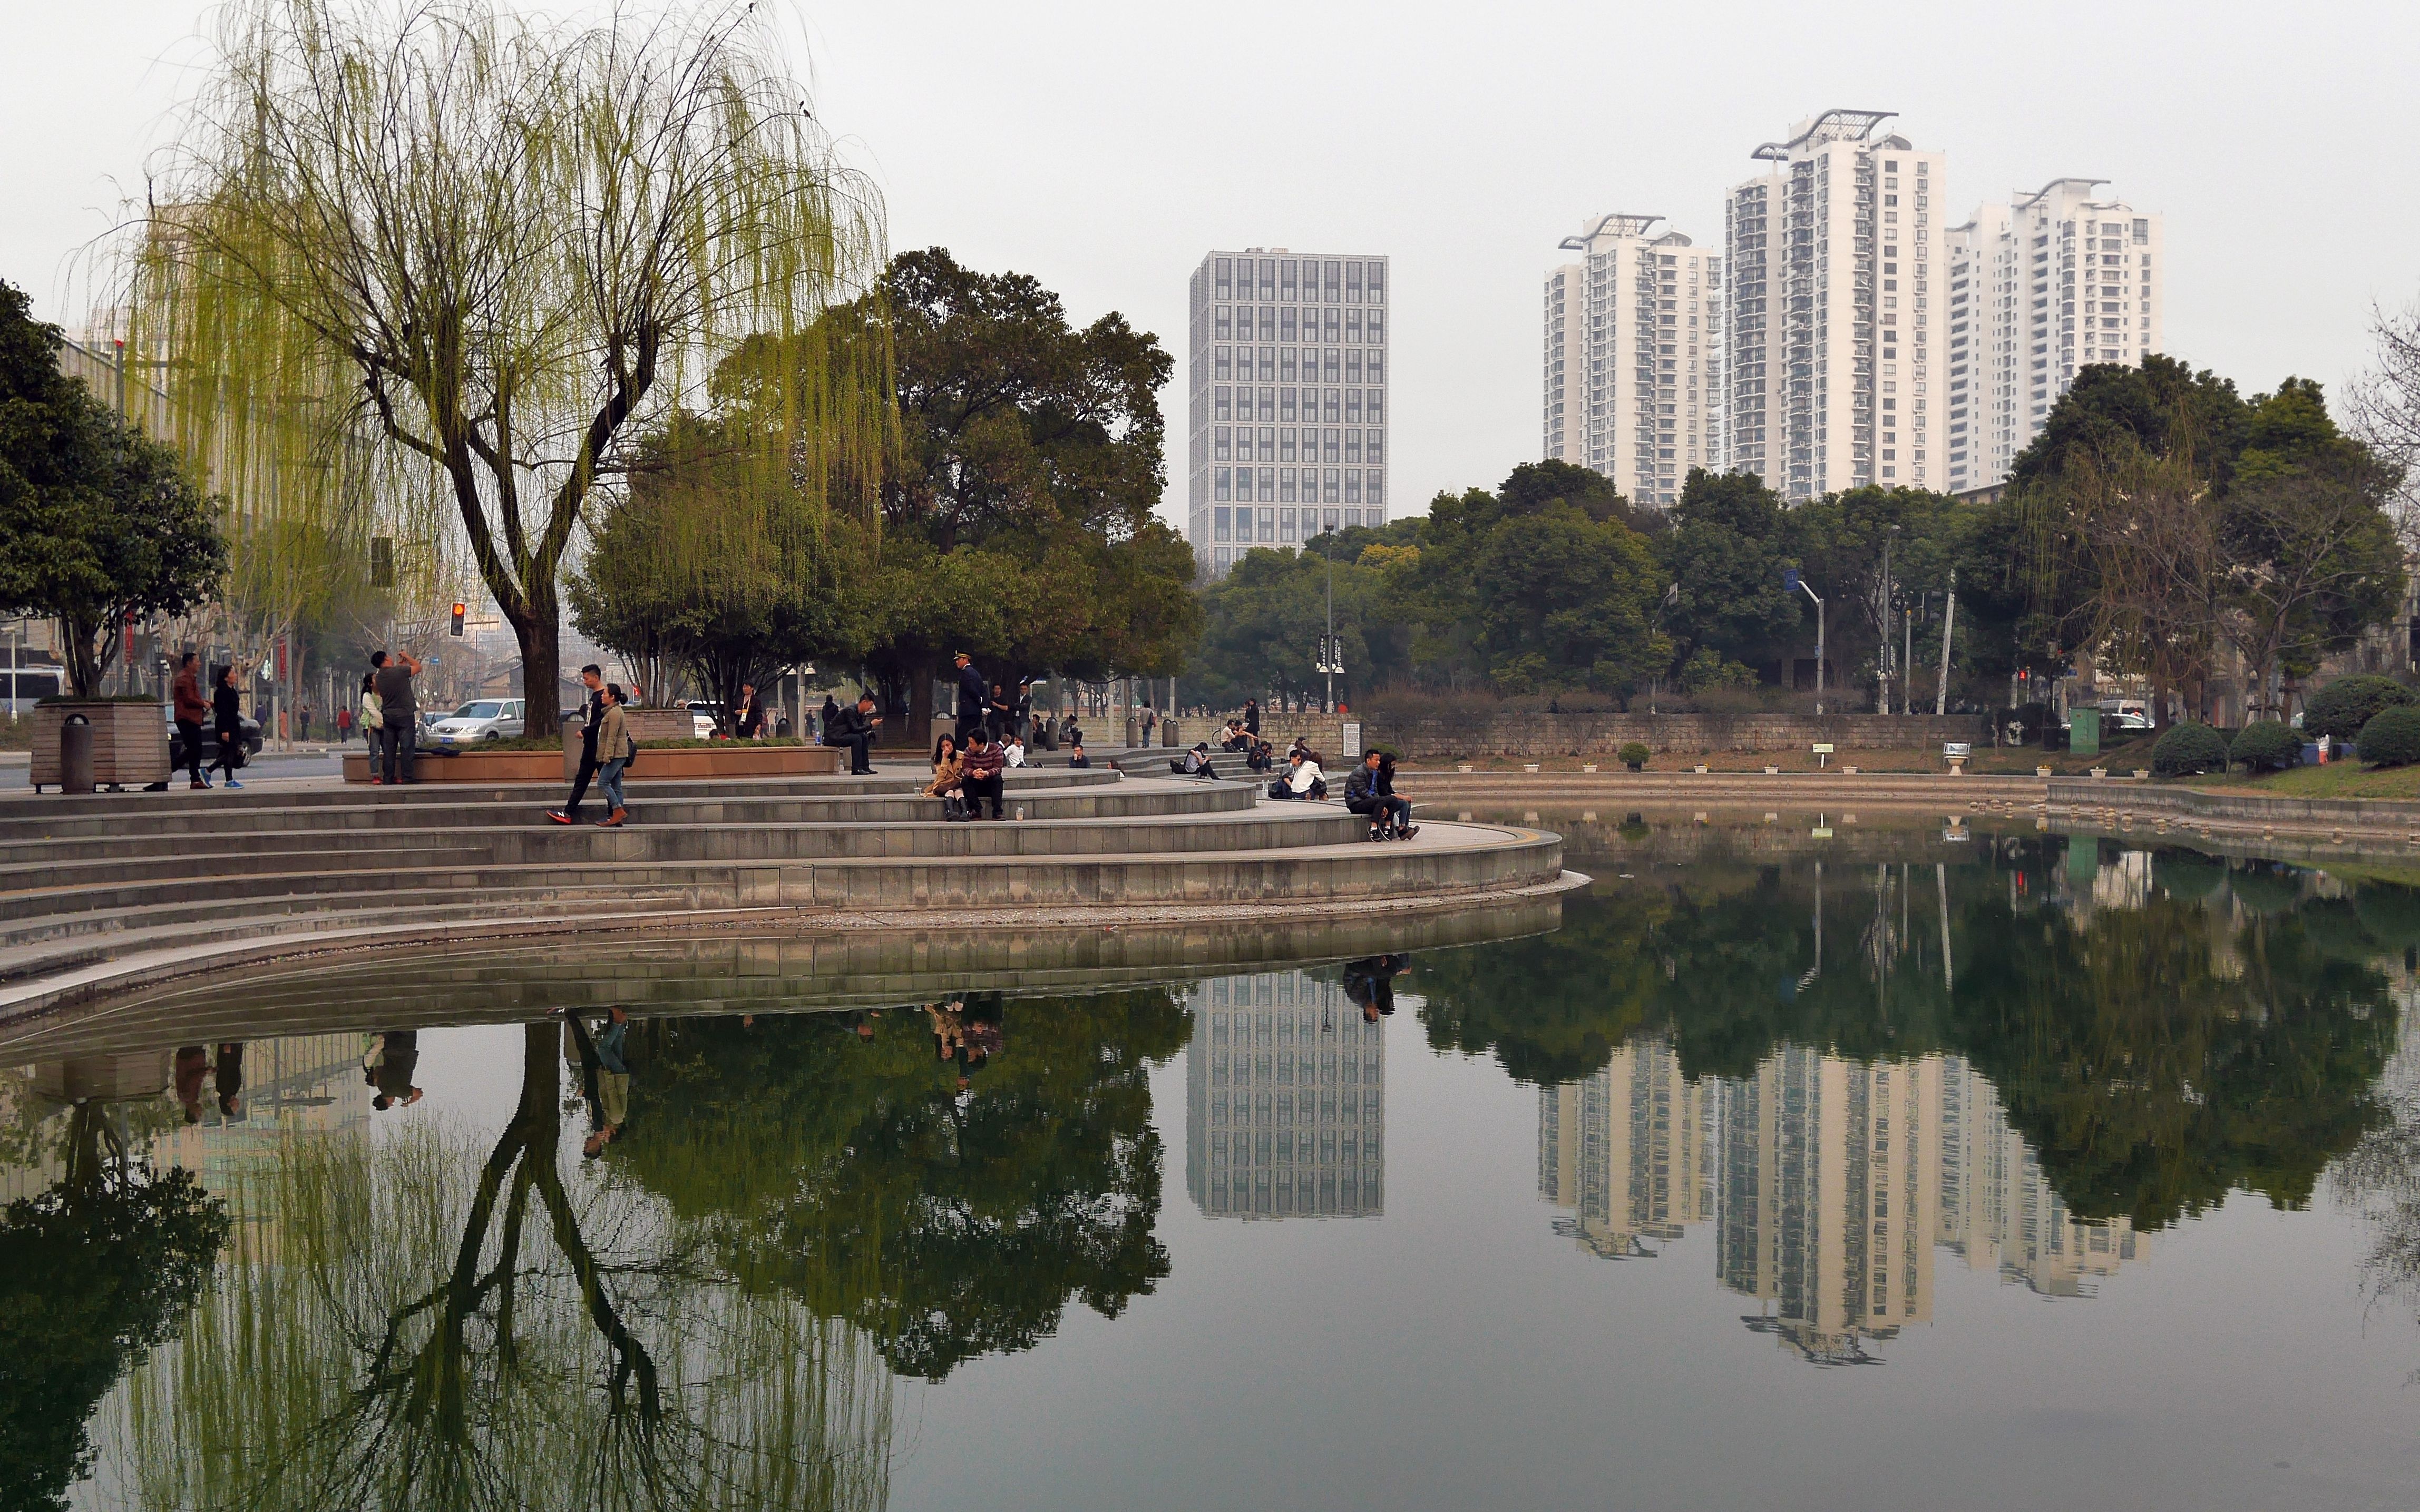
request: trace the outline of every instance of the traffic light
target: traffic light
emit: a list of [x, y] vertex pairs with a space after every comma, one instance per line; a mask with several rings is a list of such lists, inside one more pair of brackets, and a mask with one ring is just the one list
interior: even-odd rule
[[453, 638], [462, 638], [465, 634], [465, 622], [467, 607], [464, 603], [457, 602], [452, 605], [450, 633]]

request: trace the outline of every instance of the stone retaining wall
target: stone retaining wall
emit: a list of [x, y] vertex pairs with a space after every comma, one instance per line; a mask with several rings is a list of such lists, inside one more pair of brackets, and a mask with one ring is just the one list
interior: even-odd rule
[[[1621, 745], [1637, 740], [1658, 754], [1734, 751], [1806, 752], [1812, 744], [1830, 743], [1842, 749], [1935, 749], [1946, 741], [1990, 745], [1990, 720], [1984, 716], [1790, 715], [1503, 714], [1473, 717], [1400, 717], [1376, 713], [1361, 719], [1364, 742], [1389, 745], [1413, 763], [1500, 757], [1532, 759], [1564, 756], [1611, 756]], [[1324, 753], [1339, 749], [1341, 721], [1333, 716], [1267, 714], [1263, 718], [1263, 734], [1280, 747], [1299, 732]], [[1178, 720], [1178, 744], [1215, 739], [1224, 720]]]

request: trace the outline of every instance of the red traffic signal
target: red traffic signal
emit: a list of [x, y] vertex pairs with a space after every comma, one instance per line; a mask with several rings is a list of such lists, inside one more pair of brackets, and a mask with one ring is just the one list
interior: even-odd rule
[[452, 605], [450, 635], [456, 638], [464, 637], [467, 607], [464, 603], [457, 602]]

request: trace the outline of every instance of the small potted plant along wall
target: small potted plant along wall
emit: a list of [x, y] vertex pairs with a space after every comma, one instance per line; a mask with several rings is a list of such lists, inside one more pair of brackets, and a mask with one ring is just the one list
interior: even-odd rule
[[69, 691], [37, 705], [30, 778], [38, 789], [60, 782], [60, 733], [78, 716], [93, 727], [94, 783], [112, 789], [164, 783], [169, 772], [168, 715], [157, 695], [105, 696], [101, 690], [132, 626], [161, 617], [179, 618], [210, 600], [228, 560], [215, 515], [178, 452], [150, 439], [54, 367], [61, 338], [56, 329], [31, 320], [23, 294], [0, 283], [0, 349], [39, 350], [41, 366], [19, 376], [20, 430], [40, 441], [11, 460], [38, 499], [47, 491], [73, 500], [71, 507], [34, 510], [0, 536], [0, 580], [23, 585], [0, 609], [56, 625]]

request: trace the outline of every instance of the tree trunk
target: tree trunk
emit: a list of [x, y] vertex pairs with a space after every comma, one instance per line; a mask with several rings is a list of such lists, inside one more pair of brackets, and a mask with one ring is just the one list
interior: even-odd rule
[[901, 673], [906, 678], [908, 708], [908, 717], [901, 732], [902, 744], [930, 750], [935, 741], [936, 697], [935, 688], [939, 660], [935, 657], [908, 659]]
[[544, 737], [560, 732], [560, 660], [558, 607], [551, 583], [530, 594], [526, 613], [505, 612], [520, 649], [523, 663], [524, 734]]

